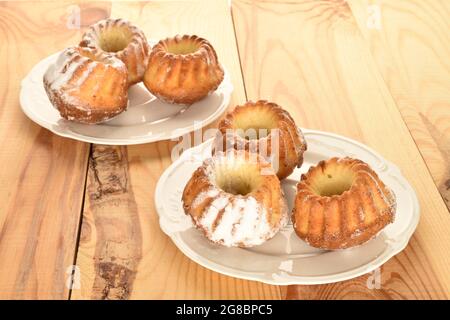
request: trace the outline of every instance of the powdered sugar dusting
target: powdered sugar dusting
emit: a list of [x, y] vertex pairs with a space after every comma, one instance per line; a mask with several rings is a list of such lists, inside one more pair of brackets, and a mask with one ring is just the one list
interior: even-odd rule
[[82, 85], [86, 80], [98, 64], [95, 60], [93, 63], [89, 63], [83, 73], [78, 79], [76, 83], [77, 88], [78, 87]]
[[[270, 225], [267, 220], [267, 211], [258, 203], [254, 197], [236, 197], [232, 200], [227, 196], [222, 193], [210, 205], [203, 216], [198, 222], [212, 241], [220, 243], [226, 246], [235, 246], [239, 245], [252, 246], [260, 244], [276, 232]], [[213, 227], [219, 213], [223, 210], [222, 216], [215, 229]]]
[[194, 200], [192, 204], [192, 208], [194, 209], [197, 207], [207, 199], [216, 197], [219, 193], [219, 190], [215, 189], [209, 189], [207, 190], [202, 192], [197, 195]]
[[95, 115], [95, 119], [92, 119], [93, 109], [92, 105], [80, 95], [80, 89], [90, 76], [95, 76], [98, 81], [96, 85], [92, 88], [86, 88], [89, 92], [88, 96], [96, 96], [96, 90], [102, 85], [100, 80], [105, 74], [101, 69], [97, 69], [98, 66], [102, 65], [104, 69], [114, 68], [121, 73], [124, 83], [127, 81], [125, 64], [120, 60], [91, 48], [79, 47], [70, 47], [61, 52], [57, 58], [54, 64], [50, 65], [46, 71], [43, 78], [45, 90], [53, 106], [60, 111], [61, 115], [66, 119], [89, 123], [100, 122], [110, 118], [123, 111], [123, 106], [119, 105], [117, 109], [106, 111], [103, 115], [99, 113]]
[[209, 235], [210, 234], [212, 233], [213, 224], [218, 215], [219, 211], [223, 210], [228, 204], [229, 202], [229, 197], [224, 196], [220, 196], [213, 200], [212, 202], [199, 222], [201, 226], [203, 226]]
[[[236, 246], [243, 246], [248, 247], [258, 245], [262, 243], [273, 236], [279, 229], [285, 225], [288, 219], [287, 210], [287, 206], [282, 206], [282, 217], [280, 223], [276, 226], [272, 226], [268, 220], [268, 212], [264, 205], [251, 195], [236, 195], [228, 193], [224, 191], [216, 185], [215, 176], [219, 166], [224, 165], [229, 168], [239, 168], [245, 161], [244, 153], [234, 152], [218, 152], [214, 157], [204, 161], [202, 169], [204, 174], [210, 182], [210, 186], [196, 196], [192, 202], [191, 208], [194, 209], [209, 199], [212, 200], [206, 208], [200, 218], [194, 218], [196, 225], [203, 230], [208, 238], [212, 241], [229, 247]], [[285, 201], [284, 198], [279, 201]]]
[[[87, 47], [94, 48], [99, 52], [106, 53], [114, 57], [123, 61], [128, 69], [129, 77], [130, 82], [135, 83], [137, 79], [142, 79], [148, 63], [149, 55], [149, 45], [143, 32], [126, 20], [122, 19], [106, 19], [98, 22], [89, 28], [82, 38], [82, 45]], [[128, 44], [121, 50], [114, 52], [105, 52], [100, 45], [102, 38], [102, 33], [110, 31], [115, 28], [126, 28], [131, 33], [131, 37], [128, 40]], [[131, 60], [135, 62], [130, 63]]]
[[47, 71], [44, 76], [44, 78], [50, 85], [53, 90], [59, 90], [65, 85], [66, 85], [73, 76], [74, 72], [84, 63], [89, 59], [82, 57], [76, 60], [71, 57], [76, 54], [75, 49], [71, 48], [61, 53], [58, 58], [55, 64], [49, 67]]
[[375, 185], [379, 195], [381, 196], [384, 202], [388, 205], [391, 212], [394, 212], [396, 207], [396, 201], [392, 191], [386, 186], [385, 189], [386, 187], [387, 192], [389, 192], [389, 197], [384, 193], [377, 180], [372, 174], [367, 174], [367, 175]]

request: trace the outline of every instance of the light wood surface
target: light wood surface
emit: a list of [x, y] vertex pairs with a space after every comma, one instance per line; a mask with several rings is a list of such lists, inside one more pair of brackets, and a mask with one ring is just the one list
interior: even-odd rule
[[[106, 148], [94, 145], [90, 163], [82, 231], [77, 263], [81, 271], [81, 290], [73, 290], [72, 298], [77, 299], [104, 298], [189, 298], [198, 299], [205, 298], [242, 299], [255, 298], [259, 299], [272, 298], [280, 298], [279, 287], [227, 277], [208, 270], [189, 260], [176, 248], [168, 237], [160, 230], [153, 197], [156, 182], [164, 170], [171, 162], [171, 149], [177, 143], [165, 141], [151, 144], [121, 148]], [[141, 27], [148, 37], [158, 39], [177, 34], [196, 34], [210, 40], [215, 48], [221, 61], [232, 77], [234, 89], [231, 105], [245, 101], [245, 96], [230, 11], [226, 1], [194, 1], [196, 2], [113, 3], [111, 16], [129, 19]], [[98, 198], [98, 184], [105, 190]]]
[[[378, 1], [350, 1], [350, 6], [381, 74], [413, 137], [448, 208], [450, 209], [450, 58], [450, 2], [445, 0], [422, 1], [418, 0]], [[372, 24], [367, 22], [375, 10], [380, 10], [380, 25], [374, 28]]]
[[65, 280], [69, 277], [66, 272], [74, 262], [77, 235], [83, 195], [89, 148], [88, 144], [62, 138], [54, 135], [30, 121], [20, 110], [19, 99], [20, 81], [39, 60], [72, 43], [80, 36], [79, 30], [68, 30], [62, 17], [66, 14], [67, 3], [44, 3], [33, 6], [33, 10], [29, 10], [29, 3], [0, 2], [0, 69], [2, 75], [0, 81], [0, 257], [0, 299], [68, 298], [69, 290]]
[[[450, 98], [449, 35], [450, 13], [448, 1], [365, 0], [269, 1], [234, 0], [231, 6], [226, 0], [147, 1], [145, 2], [88, 2], [80, 1], [48, 2], [0, 2], [0, 69], [4, 75], [0, 80], [0, 201], [0, 299], [137, 299], [142, 298], [171, 299], [233, 298], [252, 299], [441, 299], [450, 297], [450, 218], [447, 208], [450, 186]], [[19, 104], [20, 81], [35, 63], [57, 50], [77, 43], [86, 27], [104, 17], [122, 17], [130, 20], [143, 29], [148, 38], [158, 39], [178, 33], [197, 34], [210, 40], [231, 76], [234, 88], [231, 106], [252, 99], [264, 98], [275, 101], [288, 109], [300, 126], [339, 133], [365, 143], [399, 166], [418, 194], [421, 207], [421, 221], [407, 248], [384, 265], [378, 274], [368, 274], [355, 279], [330, 285], [278, 287], [224, 276], [201, 267], [184, 256], [160, 229], [153, 198], [156, 181], [171, 162], [170, 153], [176, 141], [165, 141], [138, 146], [116, 147], [85, 144], [58, 137], [34, 124], [22, 114]], [[381, 28], [376, 29], [366, 20], [373, 17], [374, 3], [380, 7]], [[73, 28], [70, 19], [73, 10], [81, 10], [80, 28]], [[72, 290], [66, 285], [74, 262], [76, 278]], [[372, 288], [375, 277], [381, 281], [380, 287]]]
[[343, 1], [304, 1], [283, 3], [275, 2], [255, 2], [242, 0], [233, 2], [233, 13], [244, 78], [249, 99], [270, 99], [287, 108], [301, 126], [334, 132], [362, 141], [399, 166], [418, 194], [422, 214], [420, 224], [407, 249], [386, 263], [381, 273], [382, 283], [380, 290], [370, 290], [366, 284], [367, 276], [341, 283], [322, 286], [287, 288], [287, 298], [356, 298], [360, 297], [409, 298], [447, 298], [450, 287], [450, 270], [449, 266], [450, 240], [448, 231], [450, 227], [450, 216], [421, 156], [385, 83], [347, 3]]

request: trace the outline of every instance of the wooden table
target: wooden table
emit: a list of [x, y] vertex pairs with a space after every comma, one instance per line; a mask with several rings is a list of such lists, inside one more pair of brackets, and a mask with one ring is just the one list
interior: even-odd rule
[[[450, 292], [450, 2], [445, 0], [265, 1], [236, 0], [232, 1], [204, 1], [96, 2], [0, 2], [0, 254], [0, 299], [131, 299], [148, 298], [339, 299], [343, 298], [394, 299], [449, 299]], [[31, 122], [20, 110], [19, 101], [20, 82], [35, 63], [52, 53], [77, 42], [87, 26], [105, 17], [121, 17], [131, 20], [144, 30], [148, 38], [158, 39], [178, 33], [197, 34], [211, 40], [222, 62], [230, 72], [235, 89], [230, 107], [250, 99], [265, 98], [285, 106], [300, 126], [339, 133], [365, 143], [399, 166], [418, 194], [421, 207], [421, 221], [407, 248], [384, 265], [379, 272], [340, 283], [316, 286], [274, 286], [231, 278], [208, 270], [187, 259], [160, 230], [153, 199], [155, 185], [160, 175], [171, 164], [170, 151], [175, 142], [163, 141], [139, 146], [113, 147], [87, 144], [59, 137]], [[374, 277], [382, 281], [380, 286], [370, 286]], [[72, 272], [75, 276], [72, 290], [69, 286]], [[80, 28], [77, 23], [76, 13], [80, 13]]]

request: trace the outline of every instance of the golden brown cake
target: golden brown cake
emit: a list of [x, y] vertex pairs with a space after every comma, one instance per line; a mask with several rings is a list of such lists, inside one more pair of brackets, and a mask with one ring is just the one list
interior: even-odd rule
[[197, 228], [203, 231], [206, 237], [213, 242], [226, 246], [248, 247], [258, 245], [273, 237], [278, 230], [287, 223], [287, 206], [279, 181], [269, 163], [257, 154], [252, 154], [245, 151], [230, 150], [228, 153], [218, 152], [211, 158], [205, 161], [194, 173], [185, 188], [182, 196], [183, 206], [186, 214], [190, 215]]
[[44, 75], [43, 81], [45, 89], [50, 100], [63, 118], [78, 122], [92, 124], [105, 121], [117, 115], [126, 109], [128, 100], [127, 87], [127, 69], [122, 61], [112, 56], [99, 52], [94, 49], [79, 47], [72, 47], [64, 50], [59, 56], [55, 64], [51, 65]]
[[144, 76], [144, 84], [152, 94], [163, 100], [172, 103], [189, 105], [203, 98], [213, 91], [217, 89], [224, 77], [224, 72], [219, 62], [215, 51], [210, 43], [206, 40], [194, 35], [190, 36], [186, 35], [182, 36], [178, 36], [159, 41], [153, 48], [149, 60], [149, 64]]
[[124, 62], [128, 71], [128, 78], [129, 86], [141, 81], [147, 66], [150, 51], [150, 47], [144, 34], [141, 30], [127, 21], [122, 19], [105, 19], [89, 27], [83, 36], [79, 46], [90, 47], [113, 55]]
[[385, 186], [374, 171], [363, 161], [346, 157], [347, 158], [333, 158], [326, 161], [320, 161], [317, 166], [311, 167], [307, 173], [302, 176], [301, 180], [297, 186], [297, 190], [292, 217], [294, 228], [298, 236], [314, 247], [326, 249], [336, 249], [347, 248], [361, 244], [372, 238], [388, 224], [394, 221], [396, 206], [395, 196], [391, 190]]
[[224, 150], [228, 148], [243, 149], [258, 153], [268, 160], [271, 156], [271, 161], [275, 169], [277, 168], [277, 175], [279, 179], [283, 179], [290, 175], [296, 167], [300, 167], [303, 162], [303, 154], [307, 148], [307, 144], [301, 131], [296, 125], [289, 113], [278, 105], [264, 100], [260, 100], [256, 102], [248, 102], [242, 106], [238, 106], [232, 111], [228, 113], [218, 126], [221, 134], [216, 140], [216, 146]]

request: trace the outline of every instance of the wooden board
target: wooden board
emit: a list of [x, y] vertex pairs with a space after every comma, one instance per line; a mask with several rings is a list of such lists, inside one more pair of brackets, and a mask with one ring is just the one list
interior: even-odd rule
[[450, 216], [389, 90], [374, 60], [349, 6], [345, 1], [256, 2], [241, 0], [233, 2], [232, 9], [248, 99], [264, 98], [275, 101], [287, 108], [301, 126], [334, 132], [356, 139], [372, 147], [385, 157], [399, 166], [418, 194], [422, 216], [417, 230], [406, 250], [389, 261], [381, 270], [381, 289], [369, 289], [366, 276], [340, 283], [320, 286], [304, 287], [289, 287], [284, 294], [289, 298], [325, 298], [329, 299], [348, 298], [448, 298], [450, 283], [449, 259], [450, 255]]
[[[171, 149], [177, 143], [166, 141], [139, 146], [115, 147], [94, 146], [90, 161], [85, 205], [83, 215], [81, 238], [77, 261], [81, 271], [81, 288], [72, 290], [72, 299], [188, 298], [192, 299], [211, 298], [261, 299], [270, 298], [280, 298], [280, 291], [278, 287], [223, 276], [199, 266], [184, 256], [164, 233], [160, 230], [153, 197], [156, 183], [163, 171], [171, 162]], [[112, 3], [111, 16], [129, 19], [142, 28], [149, 38], [159, 39], [179, 33], [196, 34], [209, 39], [215, 48], [221, 61], [230, 73], [234, 87], [232, 105], [245, 101], [245, 97], [230, 11], [226, 1], [184, 1], [179, 2], [131, 3]]]
[[[351, 8], [384, 80], [388, 87], [408, 127], [448, 208], [450, 209], [450, 63], [448, 58], [450, 54], [450, 1], [433, 0], [429, 1], [412, 0], [366, 1], [350, 1]], [[379, 25], [370, 22], [375, 16], [379, 16]]]
[[[32, 1], [0, 3], [0, 69], [4, 75], [0, 80], [0, 201], [0, 299], [67, 299], [70, 294], [73, 299], [200, 298], [306, 299], [369, 298], [383, 299], [450, 298], [449, 215], [444, 202], [449, 206], [450, 175], [449, 80], [449, 2], [434, 0], [351, 0], [289, 1], [285, 2], [234, 0], [231, 17], [228, 1], [183, 1], [126, 2]], [[108, 16], [128, 18], [143, 28], [148, 37], [157, 39], [177, 33], [195, 33], [210, 39], [231, 76], [235, 88], [231, 105], [258, 98], [272, 99], [288, 109], [300, 125], [343, 134], [368, 144], [399, 166], [418, 192], [422, 209], [421, 222], [407, 249], [384, 265], [380, 271], [345, 282], [330, 285], [277, 287], [223, 276], [203, 268], [186, 258], [160, 230], [153, 202], [155, 183], [171, 161], [170, 155], [175, 142], [165, 141], [141, 146], [119, 147], [93, 146], [91, 152], [89, 145], [58, 137], [32, 123], [20, 112], [19, 99], [20, 81], [39, 60], [64, 47], [76, 44], [87, 26]], [[70, 291], [68, 285], [73, 262], [76, 261], [74, 289]], [[371, 19], [380, 8], [380, 29]], [[80, 249], [77, 254], [77, 236], [80, 236]]]
[[2, 75], [0, 79], [0, 180], [0, 299], [59, 299], [68, 298], [69, 291], [67, 281], [74, 259], [83, 194], [89, 149], [89, 145], [58, 137], [30, 121], [20, 110], [19, 99], [20, 81], [30, 70], [33, 65], [48, 55], [76, 41], [80, 35], [80, 30], [67, 28], [65, 19], [68, 3], [43, 3], [36, 5], [30, 11], [30, 3], [0, 2], [0, 68]]

